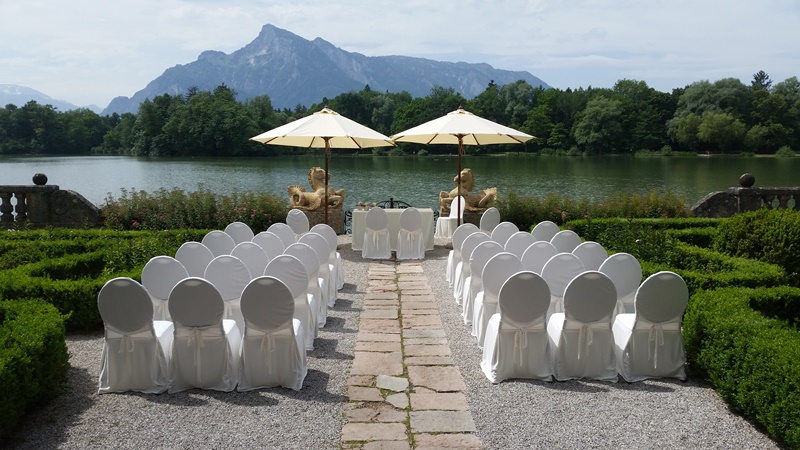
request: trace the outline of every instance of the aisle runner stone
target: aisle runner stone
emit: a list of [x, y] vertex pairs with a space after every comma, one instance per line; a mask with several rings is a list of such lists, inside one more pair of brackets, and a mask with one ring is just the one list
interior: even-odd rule
[[344, 407], [348, 422], [342, 429], [342, 447], [347, 448], [376, 449], [481, 448], [481, 442], [475, 434], [476, 429], [464, 393], [466, 387], [458, 368], [454, 365], [435, 299], [419, 262], [393, 262], [373, 263], [369, 270], [367, 291], [364, 299], [352, 368], [348, 380], [348, 402]]

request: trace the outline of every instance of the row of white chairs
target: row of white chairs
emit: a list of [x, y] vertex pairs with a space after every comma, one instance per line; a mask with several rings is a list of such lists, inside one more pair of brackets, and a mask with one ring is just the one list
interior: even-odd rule
[[[418, 209], [413, 207], [409, 207], [400, 212], [397, 240], [396, 256], [397, 260], [418, 259], [425, 259], [425, 242], [422, 231], [423, 220], [422, 215]], [[375, 259], [390, 259], [392, 253], [389, 226], [389, 216], [383, 208], [373, 207], [367, 213], [365, 217], [365, 227], [362, 254], [362, 258]]]
[[123, 277], [108, 280], [98, 295], [98, 307], [105, 326], [105, 335], [99, 381], [99, 393], [134, 391], [146, 393], [178, 392], [194, 388], [224, 391], [246, 391], [259, 388], [280, 386], [295, 390], [301, 390], [307, 372], [305, 334], [300, 320], [294, 318], [295, 300], [288, 286], [275, 277], [261, 276], [249, 281], [241, 295], [242, 328], [234, 320], [224, 319], [225, 305], [222, 295], [209, 280], [191, 277], [182, 280], [170, 291], [168, 305], [172, 321], [152, 320], [153, 305], [146, 289], [134, 279]]
[[[435, 237], [440, 238], [451, 239], [454, 232], [463, 220], [465, 209], [466, 201], [463, 196], [457, 196], [451, 201], [449, 215], [446, 217], [438, 217], [435, 229]], [[488, 233], [492, 231], [500, 222], [501, 218], [499, 210], [495, 207], [488, 207], [481, 215], [479, 222], [479, 229]]]

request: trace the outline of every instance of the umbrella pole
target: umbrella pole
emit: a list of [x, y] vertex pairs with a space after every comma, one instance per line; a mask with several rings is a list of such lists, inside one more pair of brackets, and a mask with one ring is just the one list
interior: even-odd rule
[[327, 226], [328, 222], [328, 179], [329, 177], [328, 172], [328, 168], [330, 149], [329, 138], [325, 137], [324, 139], [325, 143], [325, 182], [324, 205], [324, 222]]
[[456, 199], [457, 207], [457, 227], [461, 225], [461, 213], [462, 209], [461, 200], [462, 193], [461, 192], [461, 179], [462, 163], [461, 158], [463, 150], [463, 135], [457, 135], [458, 139], [458, 164], [457, 185], [457, 189], [458, 195]]

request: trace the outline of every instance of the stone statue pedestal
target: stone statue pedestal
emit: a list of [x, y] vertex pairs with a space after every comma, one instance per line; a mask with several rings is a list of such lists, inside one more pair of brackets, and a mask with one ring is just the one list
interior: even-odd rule
[[[462, 223], [471, 223], [479, 227], [480, 225], [480, 220], [483, 214], [483, 211], [464, 211], [463, 216]], [[438, 217], [447, 217], [447, 215], [442, 215], [441, 208], [439, 212], [440, 216]]]
[[[344, 235], [344, 211], [340, 208], [328, 210], [328, 225], [331, 226], [338, 235]], [[309, 221], [309, 226], [312, 227], [317, 224], [324, 223], [325, 212], [323, 208], [318, 210], [308, 211], [303, 211], [306, 215]]]

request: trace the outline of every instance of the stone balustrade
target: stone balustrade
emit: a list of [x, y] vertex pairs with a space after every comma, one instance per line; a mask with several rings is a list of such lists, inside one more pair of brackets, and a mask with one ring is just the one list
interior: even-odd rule
[[698, 217], [720, 218], [729, 217], [737, 213], [756, 210], [765, 207], [769, 209], [787, 209], [800, 210], [800, 187], [732, 187], [724, 191], [712, 192], [701, 199], [690, 209]]
[[31, 228], [40, 228], [49, 226], [60, 227], [93, 227], [98, 225], [100, 220], [100, 212], [98, 208], [78, 193], [70, 190], [61, 190], [57, 185], [5, 185], [0, 187], [0, 226], [7, 228], [24, 225]]

